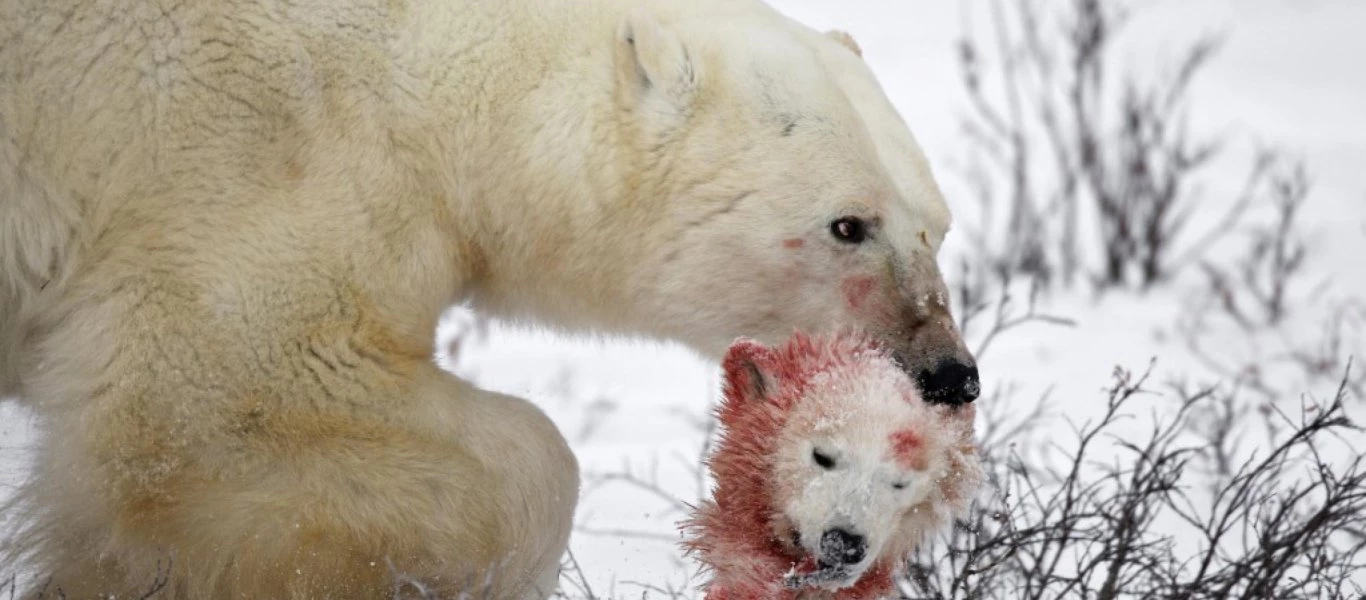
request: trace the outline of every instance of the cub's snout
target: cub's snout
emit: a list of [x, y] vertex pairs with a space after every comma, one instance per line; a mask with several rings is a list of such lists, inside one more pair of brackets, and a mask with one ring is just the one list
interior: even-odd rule
[[829, 564], [854, 565], [862, 562], [867, 553], [867, 538], [860, 534], [851, 532], [844, 528], [833, 528], [824, 532], [820, 541], [820, 557], [822, 562]]

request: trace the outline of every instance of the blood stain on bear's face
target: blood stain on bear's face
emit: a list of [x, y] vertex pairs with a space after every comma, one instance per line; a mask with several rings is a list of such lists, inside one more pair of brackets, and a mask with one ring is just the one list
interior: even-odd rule
[[877, 282], [873, 277], [867, 276], [851, 276], [842, 281], [841, 286], [846, 302], [851, 309], [856, 311], [864, 307], [869, 296], [875, 287]]

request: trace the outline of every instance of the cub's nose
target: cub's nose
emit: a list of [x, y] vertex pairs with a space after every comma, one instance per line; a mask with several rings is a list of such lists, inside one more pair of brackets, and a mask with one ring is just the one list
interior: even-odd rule
[[826, 562], [846, 565], [859, 563], [865, 556], [867, 543], [864, 536], [852, 533], [842, 528], [826, 530], [822, 535], [820, 546], [821, 558]]
[[947, 358], [940, 361], [932, 371], [928, 369], [922, 370], [917, 379], [924, 398], [927, 402], [957, 405], [973, 402], [980, 395], [980, 383], [978, 370], [975, 365], [965, 363], [953, 358]]

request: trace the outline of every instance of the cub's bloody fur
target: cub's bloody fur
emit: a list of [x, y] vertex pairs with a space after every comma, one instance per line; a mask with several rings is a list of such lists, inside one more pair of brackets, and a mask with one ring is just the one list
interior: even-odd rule
[[[957, 408], [925, 405], [914, 385], [883, 348], [869, 339], [852, 333], [816, 338], [798, 333], [781, 347], [770, 348], [743, 338], [732, 345], [724, 360], [724, 398], [716, 413], [722, 430], [718, 445], [706, 463], [715, 479], [713, 498], [702, 503], [683, 527], [687, 535], [684, 546], [713, 575], [706, 592], [714, 600], [798, 599], [823, 597], [844, 600], [878, 598], [891, 592], [898, 563], [920, 539], [965, 506], [981, 477], [971, 439], [972, 406]], [[775, 471], [779, 455], [792, 455], [780, 446], [801, 438], [802, 421], [839, 421], [840, 412], [811, 397], [841, 389], [840, 382], [859, 378], [883, 378], [897, 397], [891, 404], [904, 403], [908, 420], [889, 424], [883, 440], [886, 461], [916, 476], [936, 478], [931, 493], [896, 517], [895, 534], [856, 579], [837, 589], [787, 586], [791, 578], [819, 570], [817, 559], [790, 537], [778, 498], [784, 496], [781, 486], [802, 486], [802, 481], [780, 481]], [[845, 398], [856, 412], [863, 399]]]

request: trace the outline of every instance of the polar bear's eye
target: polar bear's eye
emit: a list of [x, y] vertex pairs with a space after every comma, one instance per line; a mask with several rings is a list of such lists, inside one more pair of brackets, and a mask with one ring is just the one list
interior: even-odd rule
[[835, 465], [835, 459], [821, 452], [817, 449], [813, 449], [812, 454], [812, 458], [815, 463], [826, 470], [833, 469]]
[[837, 239], [843, 242], [855, 244], [863, 242], [867, 236], [867, 231], [866, 226], [863, 220], [855, 217], [846, 217], [835, 220], [831, 224], [831, 233]]
[[901, 490], [906, 488], [907, 484], [903, 482], [892, 483], [892, 487], [897, 490]]

